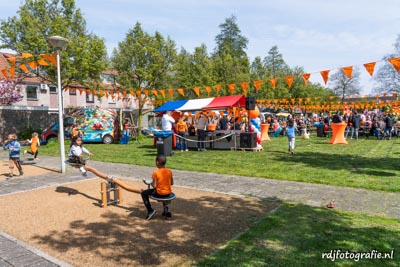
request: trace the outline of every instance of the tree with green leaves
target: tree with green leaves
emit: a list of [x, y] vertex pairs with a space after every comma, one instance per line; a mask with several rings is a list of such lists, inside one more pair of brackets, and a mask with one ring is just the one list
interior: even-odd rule
[[[54, 52], [52, 47], [47, 43], [47, 38], [51, 36], [60, 36], [68, 38], [68, 42], [62, 54], [61, 58], [62, 86], [64, 87], [72, 83], [78, 83], [91, 88], [99, 84], [100, 75], [107, 65], [107, 54], [104, 40], [91, 33], [86, 30], [86, 23], [80, 10], [76, 8], [74, 0], [25, 0], [19, 9], [16, 16], [0, 21], [0, 39], [1, 43], [0, 48], [10, 49], [14, 51], [19, 55], [23, 53], [31, 53], [36, 59], [41, 54]], [[44, 80], [53, 84], [57, 84], [57, 74], [55, 66], [47, 66], [44, 71], [36, 71], [35, 74]], [[22, 72], [21, 75], [27, 75]]]
[[[249, 81], [250, 77], [250, 64], [246, 52], [248, 40], [243, 36], [236, 22], [236, 16], [231, 16], [225, 20], [225, 22], [220, 25], [221, 33], [217, 35], [215, 39], [216, 43], [216, 47], [212, 57], [214, 64], [214, 75], [216, 78], [216, 82], [224, 85], [232, 83], [237, 84], [244, 81]], [[227, 88], [224, 88], [223, 94], [229, 94]]]
[[400, 75], [394, 67], [387, 60], [391, 58], [395, 58], [400, 57], [400, 34], [399, 34], [394, 45], [395, 51], [394, 53], [387, 55], [383, 58], [385, 63], [379, 69], [376, 74], [374, 78], [378, 83], [378, 85], [375, 89], [376, 92], [381, 93], [400, 93]]
[[360, 71], [356, 68], [354, 68], [352, 73], [352, 77], [350, 78], [344, 73], [342, 69], [339, 70], [330, 77], [329, 81], [333, 86], [333, 91], [336, 95], [341, 97], [342, 105], [344, 100], [345, 96], [355, 94], [360, 94], [361, 89], [360, 84]]
[[124, 40], [118, 43], [118, 48], [114, 49], [112, 59], [113, 66], [118, 72], [117, 82], [124, 88], [129, 88], [142, 93], [138, 96], [138, 126], [142, 125], [141, 121], [144, 104], [149, 100], [144, 91], [148, 91], [154, 88], [162, 88], [171, 77], [174, 63], [176, 59], [176, 53], [175, 43], [168, 37], [166, 40], [160, 33], [156, 32], [153, 36], [143, 31], [140, 23], [136, 23], [133, 29], [129, 30]]

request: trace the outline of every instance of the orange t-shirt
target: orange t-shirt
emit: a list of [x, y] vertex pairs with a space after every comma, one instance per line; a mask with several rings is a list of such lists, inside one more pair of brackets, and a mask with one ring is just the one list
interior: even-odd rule
[[31, 140], [30, 148], [33, 153], [35, 153], [38, 149], [38, 147], [40, 143], [39, 143], [40, 141], [38, 137], [33, 137]]
[[186, 122], [185, 122], [181, 120], [176, 124], [176, 130], [179, 132], [187, 132], [188, 130], [188, 128]]
[[170, 169], [166, 168], [159, 168], [153, 172], [152, 177], [154, 180], [156, 184], [156, 193], [159, 195], [169, 195], [172, 191], [171, 187], [172, 183], [172, 172]]

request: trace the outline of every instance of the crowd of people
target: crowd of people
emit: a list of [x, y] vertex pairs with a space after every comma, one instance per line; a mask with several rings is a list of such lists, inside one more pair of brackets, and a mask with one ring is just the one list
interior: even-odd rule
[[400, 136], [400, 116], [395, 116], [391, 111], [367, 111], [359, 112], [355, 110], [349, 110], [344, 112], [337, 112], [333, 114], [318, 114], [308, 115], [298, 114], [292, 117], [291, 115], [283, 119], [272, 115], [266, 118], [264, 122], [270, 124], [269, 132], [272, 137], [276, 137], [280, 135], [286, 135], [287, 129], [287, 123], [291, 118], [297, 127], [296, 134], [301, 135], [315, 129], [320, 128], [323, 136], [327, 135], [331, 128], [332, 123], [346, 123], [345, 138], [358, 139], [361, 134], [367, 137], [371, 137], [372, 136], [379, 140], [387, 139], [389, 140], [394, 136]]

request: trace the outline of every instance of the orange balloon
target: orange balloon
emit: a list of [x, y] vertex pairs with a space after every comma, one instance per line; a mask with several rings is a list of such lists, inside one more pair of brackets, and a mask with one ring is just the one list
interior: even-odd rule
[[249, 119], [250, 118], [256, 118], [258, 117], [260, 113], [258, 107], [256, 106], [254, 110], [248, 110]]

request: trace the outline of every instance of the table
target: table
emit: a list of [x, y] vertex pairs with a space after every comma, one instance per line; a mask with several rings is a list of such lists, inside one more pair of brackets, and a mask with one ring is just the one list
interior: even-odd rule
[[332, 137], [330, 141], [330, 144], [348, 144], [346, 140], [345, 139], [344, 135], [347, 124], [344, 122], [340, 123], [332, 123], [331, 125], [332, 133]]

